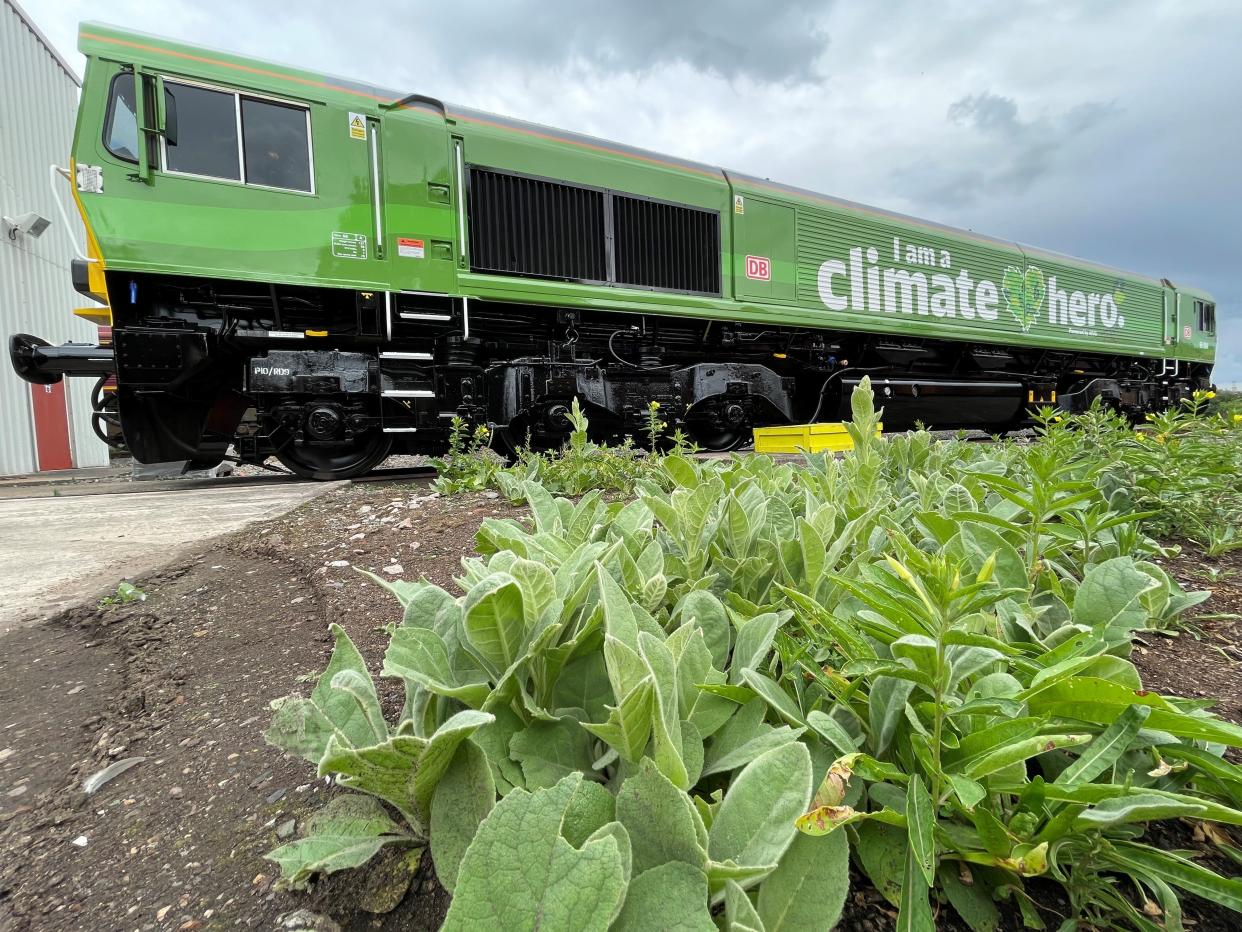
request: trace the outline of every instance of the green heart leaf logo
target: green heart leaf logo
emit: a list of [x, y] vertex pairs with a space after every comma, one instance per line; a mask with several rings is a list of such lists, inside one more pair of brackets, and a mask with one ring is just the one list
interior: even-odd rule
[[1028, 320], [1024, 330], [1029, 329], [1038, 318], [1038, 313], [1043, 305], [1046, 294], [1046, 285], [1043, 271], [1036, 267], [1027, 267], [1025, 274], [1025, 288], [1026, 308]]
[[1032, 266], [1024, 270], [1014, 266], [1008, 266], [1004, 271], [1002, 279], [1002, 290], [1009, 310], [1024, 332], [1028, 332], [1038, 318], [1038, 313], [1042, 306], [1046, 295], [1046, 285], [1042, 271]]

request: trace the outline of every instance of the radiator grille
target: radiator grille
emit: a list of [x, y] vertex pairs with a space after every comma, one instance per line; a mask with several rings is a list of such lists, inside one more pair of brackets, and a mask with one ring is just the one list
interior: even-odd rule
[[601, 191], [474, 168], [470, 172], [469, 229], [472, 269], [478, 271], [586, 281], [607, 281], [607, 264], [605, 246], [605, 195]]
[[719, 213], [473, 166], [469, 170], [468, 211], [470, 262], [472, 271], [719, 295], [721, 287]]
[[720, 294], [720, 276], [719, 215], [715, 212], [618, 195], [613, 200], [615, 231], [615, 280], [617, 284], [708, 294]]

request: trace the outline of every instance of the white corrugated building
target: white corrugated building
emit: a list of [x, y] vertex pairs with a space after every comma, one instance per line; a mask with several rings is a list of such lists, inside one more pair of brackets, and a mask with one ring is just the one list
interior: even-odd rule
[[[0, 475], [23, 474], [49, 468], [100, 466], [108, 463], [108, 450], [90, 427], [90, 379], [66, 379], [56, 386], [31, 386], [14, 375], [7, 358], [8, 338], [14, 332], [30, 333], [57, 344], [69, 341], [97, 343], [97, 327], [71, 313], [75, 307], [90, 306], [90, 300], [74, 292], [69, 265], [84, 236], [67, 181], [60, 180], [60, 194], [72, 227], [67, 229], [52, 193], [49, 165], [68, 166], [80, 85], [78, 77], [15, 0], [0, 0], [0, 215], [14, 219], [34, 214], [52, 222], [38, 238], [19, 232], [10, 237], [7, 225], [0, 225], [0, 333], [5, 351], [0, 370]], [[67, 419], [60, 416], [61, 407], [67, 408]]]

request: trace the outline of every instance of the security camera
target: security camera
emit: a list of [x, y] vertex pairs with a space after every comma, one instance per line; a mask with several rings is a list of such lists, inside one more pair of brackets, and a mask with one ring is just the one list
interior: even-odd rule
[[10, 239], [14, 241], [19, 233], [35, 238], [39, 238], [49, 226], [51, 221], [34, 212], [27, 212], [14, 219], [7, 216], [0, 218], [4, 225]]

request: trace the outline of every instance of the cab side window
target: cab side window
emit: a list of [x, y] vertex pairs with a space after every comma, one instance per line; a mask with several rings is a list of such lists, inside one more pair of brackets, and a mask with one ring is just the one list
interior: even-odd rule
[[271, 101], [242, 97], [240, 103], [246, 182], [254, 184], [311, 192], [311, 177], [308, 111], [304, 108]]
[[164, 147], [164, 168], [171, 172], [242, 181], [235, 95], [223, 92], [165, 80], [166, 106], [176, 110], [178, 130], [176, 144], [166, 139]]
[[[251, 96], [246, 94], [165, 78], [163, 82], [166, 132], [148, 138], [160, 144], [150, 148], [150, 164], [168, 173], [211, 179], [218, 179], [277, 189], [314, 193], [313, 160], [309, 107], [295, 103]], [[104, 125], [103, 141], [108, 151], [118, 158], [136, 164], [143, 134], [138, 127], [134, 72], [123, 72], [112, 79]], [[153, 83], [147, 82], [147, 125], [154, 123]]]
[[114, 77], [110, 87], [108, 107], [104, 129], [104, 143], [107, 150], [113, 155], [123, 160], [136, 163], [139, 142], [134, 91], [134, 76], [132, 72], [125, 72]]
[[1215, 325], [1215, 307], [1213, 303], [1201, 301], [1196, 301], [1197, 322], [1199, 331], [1207, 333], [1214, 333], [1216, 328]]

